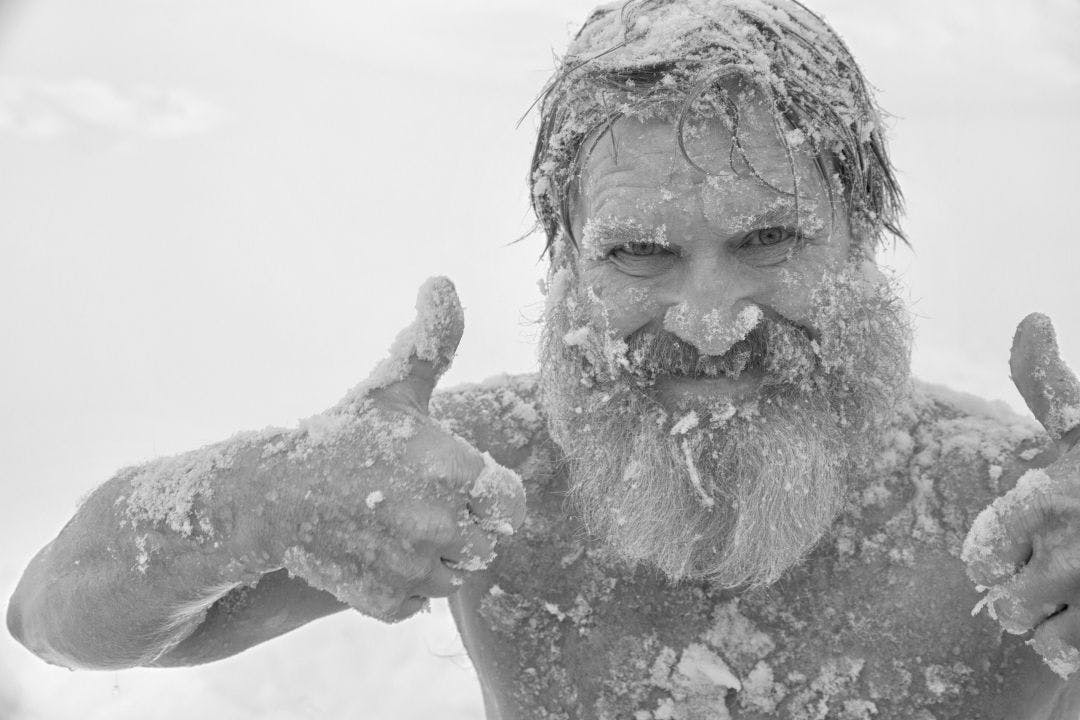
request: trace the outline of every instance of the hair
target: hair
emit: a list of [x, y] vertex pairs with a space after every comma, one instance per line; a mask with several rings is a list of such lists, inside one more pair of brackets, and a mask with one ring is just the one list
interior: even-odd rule
[[900, 224], [904, 202], [888, 152], [879, 109], [856, 62], [841, 38], [819, 17], [797, 0], [630, 0], [593, 11], [539, 96], [540, 124], [529, 179], [533, 209], [547, 236], [546, 251], [550, 255], [561, 232], [573, 243], [570, 216], [583, 161], [618, 118], [643, 114], [662, 106], [675, 108], [676, 138], [680, 152], [690, 165], [710, 174], [687, 155], [682, 133], [688, 114], [702, 105], [708, 93], [718, 93], [710, 108], [723, 114], [732, 129], [731, 165], [740, 159], [758, 181], [767, 185], [739, 144], [739, 105], [729, 98], [723, 86], [741, 82], [761, 92], [772, 107], [774, 125], [788, 155], [795, 192], [772, 188], [798, 200], [799, 190], [792, 151], [804, 143], [815, 159], [817, 169], [831, 198], [837, 183], [860, 246], [874, 249], [889, 235], [906, 243]]

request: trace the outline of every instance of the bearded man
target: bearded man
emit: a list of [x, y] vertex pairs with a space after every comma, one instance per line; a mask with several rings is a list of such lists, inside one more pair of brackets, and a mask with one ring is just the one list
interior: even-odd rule
[[540, 376], [502, 379], [431, 395], [452, 357], [464, 323], [452, 284], [437, 278], [421, 289], [417, 322], [400, 335], [388, 360], [339, 404], [296, 428], [246, 434], [195, 452], [124, 470], [92, 494], [56, 539], [32, 560], [8, 608], [11, 633], [47, 661], [71, 667], [176, 666], [217, 660], [349, 606], [389, 622], [404, 618], [446, 595], [481, 683], [488, 718], [905, 718], [1076, 718], [1080, 708], [1080, 624], [1076, 617], [1080, 456], [1080, 386], [1059, 359], [1048, 320], [1028, 317], [1014, 339], [1012, 375], [1047, 433], [969, 399], [908, 380], [909, 325], [894, 283], [875, 267], [875, 252], [899, 232], [900, 199], [875, 105], [852, 56], [825, 23], [795, 0], [639, 0], [597, 10], [581, 30], [544, 94], [531, 185], [550, 260]]

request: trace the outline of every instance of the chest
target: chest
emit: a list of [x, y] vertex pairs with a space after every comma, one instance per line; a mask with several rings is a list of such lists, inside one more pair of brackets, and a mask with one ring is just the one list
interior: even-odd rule
[[485, 690], [490, 716], [501, 718], [683, 720], [741, 718], [788, 718], [795, 720], [1010, 718], [1034, 717], [1034, 708], [1056, 691], [1057, 684], [1019, 639], [1002, 635], [991, 621], [969, 615], [977, 598], [958, 561], [948, 551], [928, 542], [902, 547], [883, 541], [880, 553], [845, 554], [843, 537], [830, 537], [798, 570], [772, 589], [734, 595], [699, 584], [672, 585], [647, 569], [625, 567], [584, 541], [567, 520], [537, 514], [484, 575], [476, 578], [455, 600], [455, 614]]

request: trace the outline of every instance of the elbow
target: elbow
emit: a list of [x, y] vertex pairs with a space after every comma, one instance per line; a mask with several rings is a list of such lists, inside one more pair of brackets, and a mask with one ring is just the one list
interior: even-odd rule
[[7, 628], [10, 635], [17, 641], [24, 646], [26, 646], [25, 632], [22, 607], [17, 592], [10, 600], [8, 606], [6, 616]]
[[33, 615], [28, 610], [20, 592], [21, 584], [9, 601], [6, 614], [6, 621], [9, 634], [20, 644], [35, 655], [48, 663], [73, 670], [76, 665], [69, 659], [62, 657], [50, 644], [45, 641], [43, 633], [34, 631]]
[[94, 659], [94, 653], [87, 653], [63, 619], [48, 602], [49, 593], [42, 591], [35, 579], [24, 576], [9, 601], [6, 616], [8, 633], [31, 653], [49, 664], [73, 670], [80, 669], [117, 669], [123, 665], [116, 663], [102, 663]]

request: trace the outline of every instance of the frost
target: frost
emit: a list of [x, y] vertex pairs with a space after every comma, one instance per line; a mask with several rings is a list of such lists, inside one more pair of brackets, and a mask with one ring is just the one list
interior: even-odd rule
[[865, 700], [849, 700], [844, 702], [843, 709], [839, 720], [870, 720], [879, 713], [877, 706], [874, 702]]
[[688, 472], [690, 482], [697, 493], [701, 504], [706, 508], [710, 508], [714, 507], [715, 503], [714, 499], [710, 496], [703, 486], [693, 453], [688, 441], [684, 439], [679, 444], [682, 450]]
[[739, 697], [740, 705], [744, 708], [767, 714], [774, 713], [786, 694], [786, 690], [783, 685], [775, 682], [772, 668], [766, 662], [760, 661], [742, 682], [742, 692]]
[[742, 685], [721, 657], [703, 645], [694, 643], [689, 645], [683, 652], [680, 660], [676, 668], [676, 672], [679, 679], [692, 687], [699, 687], [703, 686], [713, 689], [729, 689], [740, 690]]
[[150, 555], [147, 549], [146, 544], [148, 537], [145, 533], [135, 537], [135, 542], [137, 553], [136, 557], [137, 565], [137, 571], [141, 574], [146, 574], [149, 566]]
[[524, 488], [520, 476], [513, 471], [498, 464], [487, 452], [483, 453], [484, 468], [474, 482], [469, 495], [474, 498], [491, 500], [493, 504], [493, 513], [483, 519], [482, 525], [487, 529], [501, 535], [512, 535], [514, 531], [513, 519], [523, 506]]
[[384, 494], [380, 491], [376, 490], [368, 494], [364, 502], [369, 509], [374, 509], [379, 504], [384, 501]]
[[699, 422], [699, 418], [696, 412], [690, 411], [677, 421], [671, 429], [670, 434], [674, 436], [686, 434], [698, 426]]
[[300, 421], [297, 429], [295, 446], [289, 453], [289, 458], [295, 460], [302, 460], [310, 456], [312, 452], [318, 448], [331, 445], [346, 435], [354, 427], [355, 419], [352, 415], [330, 411]]
[[670, 677], [678, 657], [678, 655], [674, 649], [669, 647], [664, 647], [654, 662], [650, 672], [650, 680], [651, 684], [657, 687], [665, 689], [670, 689]]
[[747, 305], [732, 319], [724, 309], [715, 308], [702, 315], [699, 310], [683, 302], [669, 310], [664, 317], [664, 329], [684, 337], [690, 337], [702, 352], [712, 355], [722, 355], [747, 336], [763, 319], [763, 313], [758, 305]]
[[1015, 573], [1016, 566], [999, 558], [998, 553], [1008, 541], [1005, 519], [1014, 513], [1022, 511], [1031, 504], [1034, 497], [1047, 491], [1053, 480], [1041, 469], [1033, 469], [1025, 473], [1017, 482], [1016, 486], [1006, 494], [997, 498], [976, 517], [964, 541], [961, 558], [966, 564], [976, 566], [982, 575], [1005, 577]]
[[587, 344], [589, 336], [589, 326], [583, 326], [583, 327], [567, 332], [563, 339], [564, 343], [568, 346], [582, 346]]
[[416, 304], [416, 319], [400, 332], [393, 342], [387, 357], [378, 364], [368, 378], [352, 389], [335, 410], [343, 414], [355, 414], [357, 406], [374, 390], [385, 387], [405, 379], [411, 369], [411, 361], [414, 357], [432, 364], [437, 375], [442, 373], [451, 362], [464, 323], [463, 312], [452, 282], [447, 277], [430, 277], [419, 289]]
[[556, 604], [549, 602], [543, 603], [543, 609], [560, 621], [566, 620], [566, 614], [560, 610]]
[[712, 624], [703, 639], [710, 645], [717, 648], [739, 668], [749, 670], [774, 651], [776, 645], [770, 636], [757, 628], [753, 622], [740, 612], [738, 599], [717, 606], [713, 613]]
[[972, 674], [972, 670], [961, 663], [955, 663], [951, 666], [946, 666], [934, 664], [929, 665], [924, 668], [924, 678], [927, 689], [931, 695], [938, 698], [947, 696], [958, 697], [962, 693], [964, 680]]
[[1067, 644], [1055, 635], [1037, 631], [1034, 638], [1027, 642], [1044, 660], [1053, 672], [1063, 679], [1068, 679], [1080, 669], [1080, 651]]
[[239, 434], [227, 441], [175, 456], [158, 459], [144, 465], [124, 469], [118, 474], [127, 479], [131, 488], [125, 499], [127, 516], [134, 522], [162, 523], [184, 537], [190, 537], [197, 530], [212, 535], [213, 528], [209, 517], [196, 515], [196, 501], [211, 498], [215, 478], [222, 472], [231, 468], [241, 450], [256, 446], [267, 437], [268, 432], [277, 435], [278, 431], [266, 431], [262, 434], [256, 433]]

